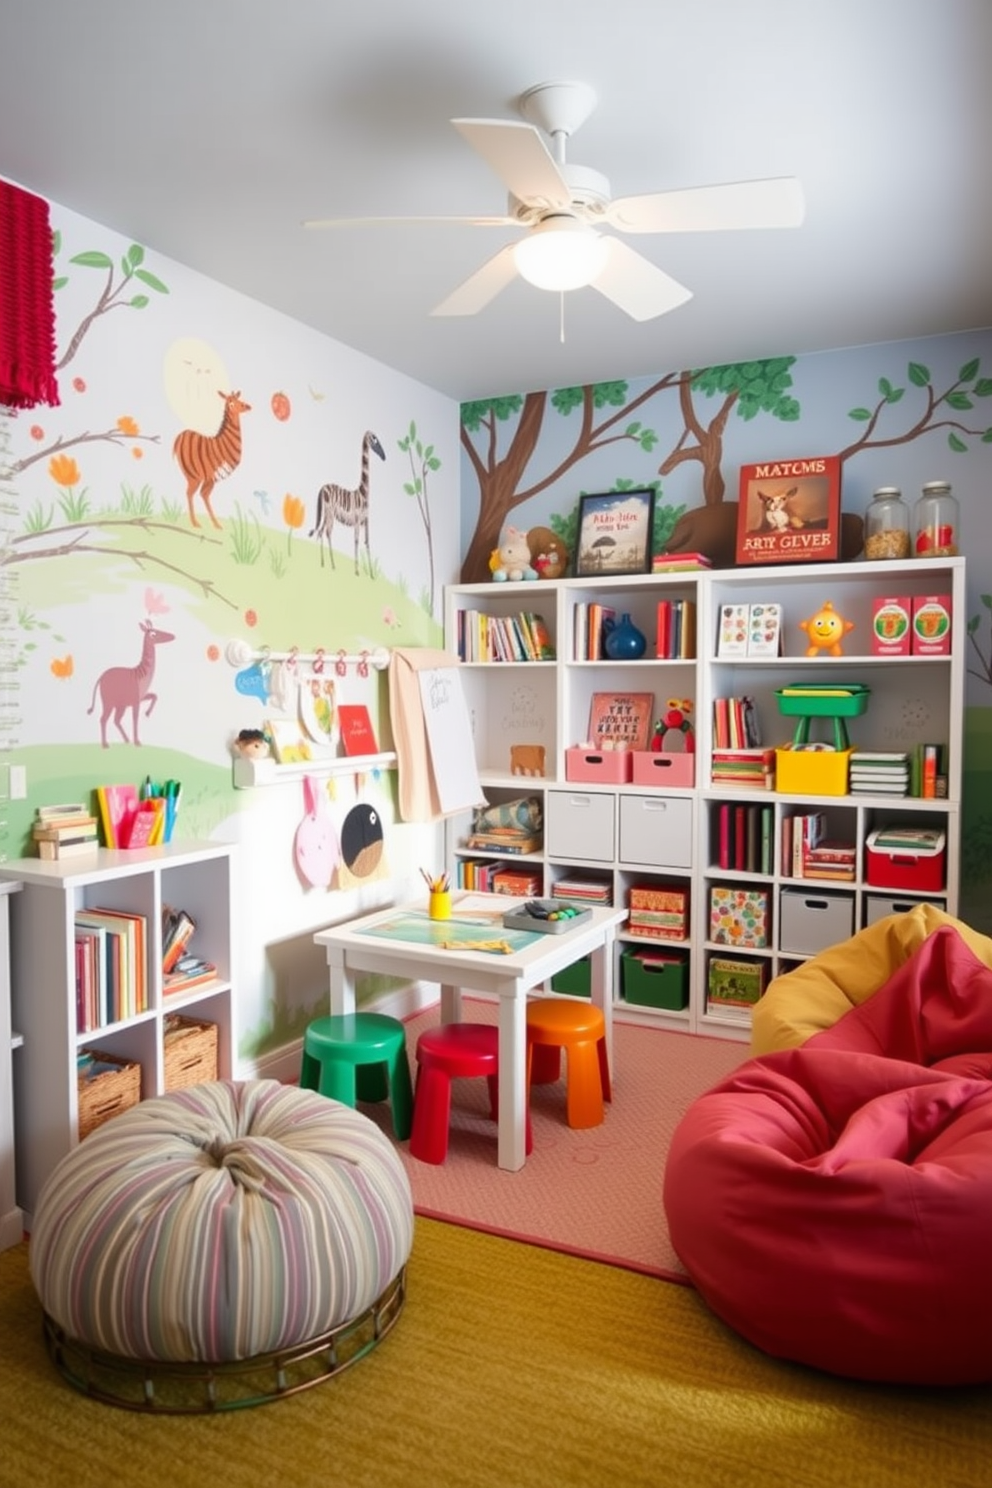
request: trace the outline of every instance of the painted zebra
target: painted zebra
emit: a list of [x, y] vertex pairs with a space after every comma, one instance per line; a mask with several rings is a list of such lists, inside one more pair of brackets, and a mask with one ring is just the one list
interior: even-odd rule
[[308, 536], [312, 538], [316, 535], [320, 544], [321, 567], [324, 563], [322, 540], [326, 540], [332, 568], [336, 567], [333, 554], [332, 535], [335, 521], [346, 527], [352, 527], [354, 532], [354, 556], [355, 574], [359, 574], [359, 537], [361, 529], [367, 557], [369, 557], [368, 519], [369, 497], [369, 451], [373, 451], [380, 459], [385, 460], [384, 451], [376, 435], [367, 430], [362, 440], [361, 475], [358, 487], [350, 490], [332, 482], [323, 485], [318, 492], [315, 522]]
[[231, 474], [240, 463], [242, 450], [240, 416], [252, 407], [241, 399], [240, 391], [227, 393], [217, 391], [224, 404], [224, 411], [217, 434], [209, 435], [190, 429], [182, 430], [174, 442], [173, 453], [186, 479], [186, 492], [191, 523], [195, 528], [200, 525], [194, 513], [193, 504], [194, 496], [199, 492], [213, 525], [218, 528], [222, 525], [214, 515], [210, 498], [216, 482]]

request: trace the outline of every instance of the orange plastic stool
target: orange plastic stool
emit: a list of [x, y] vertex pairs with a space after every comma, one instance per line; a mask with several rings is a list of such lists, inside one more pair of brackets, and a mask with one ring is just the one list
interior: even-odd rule
[[528, 1100], [536, 1058], [547, 1068], [547, 1051], [566, 1052], [566, 1111], [568, 1125], [573, 1128], [588, 1128], [602, 1124], [604, 1117], [604, 1102], [612, 1099], [612, 1093], [603, 1014], [598, 1007], [578, 1000], [568, 999], [537, 998], [528, 1003], [527, 1014], [528, 1061]]
[[[439, 1165], [445, 1161], [448, 1148], [452, 1078], [484, 1076], [488, 1084], [491, 1117], [498, 1120], [498, 1028], [477, 1023], [448, 1023], [426, 1031], [419, 1036], [416, 1048], [417, 1074], [410, 1145], [410, 1154], [423, 1162]], [[525, 1147], [528, 1153], [533, 1149], [529, 1113], [527, 1117]]]

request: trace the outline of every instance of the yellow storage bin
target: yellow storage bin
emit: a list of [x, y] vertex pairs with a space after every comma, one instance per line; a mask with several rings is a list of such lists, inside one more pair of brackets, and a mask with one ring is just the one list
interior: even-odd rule
[[839, 796], [848, 794], [849, 765], [852, 749], [837, 750], [819, 749], [796, 749], [789, 745], [776, 748], [776, 792], [812, 796]]

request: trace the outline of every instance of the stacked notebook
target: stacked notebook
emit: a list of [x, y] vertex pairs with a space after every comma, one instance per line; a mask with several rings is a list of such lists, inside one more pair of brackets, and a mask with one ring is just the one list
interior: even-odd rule
[[854, 751], [850, 758], [849, 789], [851, 794], [879, 794], [905, 796], [909, 795], [911, 774], [910, 757], [907, 752]]

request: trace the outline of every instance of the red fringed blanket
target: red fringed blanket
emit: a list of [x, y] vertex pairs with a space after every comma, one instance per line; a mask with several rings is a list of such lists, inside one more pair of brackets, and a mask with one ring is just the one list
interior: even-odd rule
[[47, 201], [0, 180], [0, 405], [23, 410], [43, 403], [56, 407], [60, 401], [55, 372], [55, 321], [53, 299], [52, 239]]

